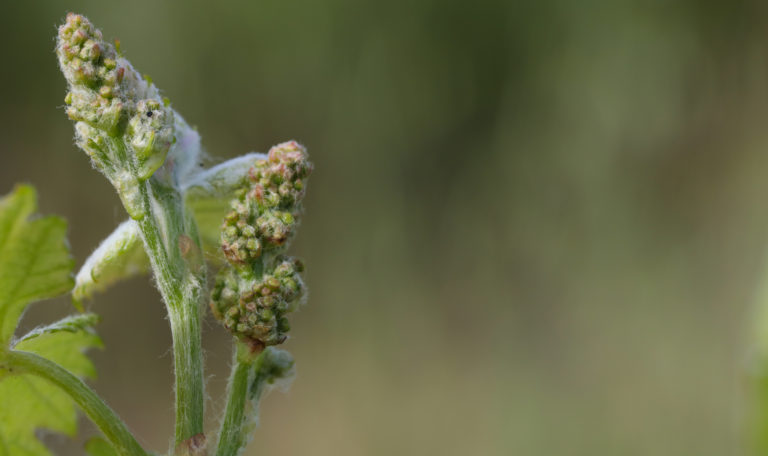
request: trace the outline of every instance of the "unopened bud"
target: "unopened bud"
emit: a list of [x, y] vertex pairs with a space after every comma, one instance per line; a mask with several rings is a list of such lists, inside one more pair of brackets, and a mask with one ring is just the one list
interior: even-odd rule
[[173, 112], [156, 100], [150, 99], [137, 102], [135, 114], [129, 121], [127, 132], [127, 137], [133, 149], [139, 168], [139, 179], [148, 179], [163, 163], [174, 141], [173, 120]]

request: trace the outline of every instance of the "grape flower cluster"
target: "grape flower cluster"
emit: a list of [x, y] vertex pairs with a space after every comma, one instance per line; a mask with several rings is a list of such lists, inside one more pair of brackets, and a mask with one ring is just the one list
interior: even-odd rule
[[228, 263], [218, 274], [212, 293], [210, 306], [214, 315], [228, 330], [246, 342], [262, 347], [280, 344], [286, 340], [289, 329], [287, 314], [295, 310], [305, 294], [305, 288], [301, 276], [303, 265], [299, 260], [287, 257], [284, 253], [297, 227], [308, 177], [312, 170], [305, 148], [294, 140], [272, 147], [266, 159], [258, 160], [249, 171], [246, 185], [238, 191], [222, 226], [221, 247]]

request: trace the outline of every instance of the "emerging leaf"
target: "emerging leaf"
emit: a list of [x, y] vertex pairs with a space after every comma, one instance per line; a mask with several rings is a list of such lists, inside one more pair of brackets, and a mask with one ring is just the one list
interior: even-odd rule
[[277, 385], [287, 389], [295, 375], [294, 358], [288, 351], [271, 347], [267, 347], [252, 368], [255, 373], [253, 380], [249, 386], [248, 393], [248, 397], [253, 400], [258, 401], [266, 391]]
[[149, 271], [149, 263], [140, 238], [138, 228], [134, 220], [128, 220], [120, 225], [109, 237], [105, 239], [86, 261], [76, 276], [75, 287], [73, 291], [73, 299], [77, 302], [90, 297], [96, 292], [102, 291], [119, 280]]

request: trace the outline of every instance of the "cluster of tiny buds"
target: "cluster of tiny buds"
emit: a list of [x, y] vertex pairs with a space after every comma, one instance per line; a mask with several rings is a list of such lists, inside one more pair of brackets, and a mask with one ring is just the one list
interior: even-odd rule
[[222, 230], [222, 250], [231, 265], [221, 271], [212, 294], [211, 307], [215, 316], [237, 336], [267, 346], [281, 343], [286, 339], [289, 327], [286, 315], [294, 309], [305, 292], [300, 276], [303, 267], [299, 261], [281, 256], [295, 230], [302, 208], [301, 203], [305, 193], [306, 181], [312, 169], [305, 149], [294, 140], [272, 147], [265, 160], [259, 160], [249, 171], [248, 186], [239, 191], [232, 203], [232, 210], [226, 215]]
[[114, 45], [104, 41], [101, 31], [97, 29], [83, 16], [70, 13], [59, 29], [57, 51], [60, 66], [71, 88], [65, 98], [67, 116], [76, 122], [77, 143], [89, 154], [97, 167], [106, 173], [114, 172], [126, 167], [118, 153], [109, 148], [107, 139], [122, 137], [132, 154], [138, 179], [147, 179], [162, 165], [174, 140], [174, 117], [167, 101], [161, 101], [156, 87], [142, 78], [125, 59], [120, 56]]
[[113, 46], [105, 46], [101, 31], [95, 28], [87, 19], [80, 15], [69, 13], [65, 22], [59, 29], [59, 43], [57, 49], [60, 61], [67, 70], [66, 77], [74, 84], [82, 84], [99, 91], [106, 99], [112, 98], [112, 92], [117, 84], [123, 79], [125, 68], [117, 68], [117, 54]]
[[222, 248], [228, 260], [234, 264], [243, 265], [258, 259], [264, 252], [272, 251], [285, 245], [294, 232], [297, 224], [297, 218], [301, 211], [301, 201], [305, 195], [306, 180], [312, 169], [305, 149], [294, 140], [271, 147], [266, 160], [259, 160], [249, 171], [250, 188], [242, 189], [232, 203], [232, 209], [226, 216], [222, 232]]
[[211, 308], [214, 315], [229, 330], [240, 337], [253, 341], [257, 341], [265, 346], [276, 345], [285, 341], [290, 327], [286, 315], [295, 309], [304, 293], [304, 287], [300, 274], [303, 270], [303, 264], [297, 259], [281, 257], [277, 259], [277, 266], [272, 272], [254, 280], [244, 280], [234, 268], [227, 268], [218, 277], [212, 292]]

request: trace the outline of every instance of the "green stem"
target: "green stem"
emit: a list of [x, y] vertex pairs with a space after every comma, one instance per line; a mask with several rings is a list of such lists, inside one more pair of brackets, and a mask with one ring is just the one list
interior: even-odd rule
[[228, 398], [224, 418], [220, 429], [219, 440], [216, 452], [216, 456], [235, 456], [244, 443], [244, 437], [243, 427], [245, 416], [246, 397], [248, 388], [250, 369], [250, 365], [237, 360], [233, 366], [227, 390]]
[[141, 185], [145, 208], [149, 209], [145, 217], [138, 223], [159, 289], [166, 305], [172, 332], [175, 376], [176, 409], [175, 446], [203, 432], [204, 400], [203, 363], [202, 358], [200, 312], [199, 305], [202, 285], [204, 281], [203, 273], [193, 271], [194, 266], [187, 263], [179, 248], [183, 235], [196, 245], [200, 243], [189, 235], [196, 235], [194, 229], [184, 229], [189, 220], [185, 220], [179, 196], [171, 190], [162, 188], [152, 180]]
[[236, 456], [247, 443], [247, 436], [249, 432], [248, 423], [255, 423], [256, 416], [255, 411], [248, 416], [249, 400], [251, 400], [253, 409], [257, 409], [266, 377], [261, 372], [264, 362], [264, 350], [255, 359], [247, 354], [248, 348], [243, 347], [240, 343], [236, 343], [231, 376], [228, 383], [227, 394], [228, 398], [224, 416], [219, 433], [219, 439], [215, 456]]
[[191, 310], [189, 305], [182, 305], [177, 310], [169, 310], [173, 342], [176, 401], [175, 443], [177, 445], [203, 432], [204, 400], [204, 390], [202, 352], [200, 337], [201, 332], [199, 312], [197, 308]]
[[19, 372], [32, 374], [43, 378], [58, 386], [74, 399], [101, 431], [121, 456], [146, 456], [147, 454], [114, 411], [89, 387], [81, 380], [59, 365], [34, 353], [11, 350], [5, 355], [9, 367]]
[[[126, 181], [124, 176], [107, 172], [108, 176], [118, 190], [126, 210], [137, 222], [159, 291], [166, 305], [172, 332], [175, 376], [176, 409], [174, 448], [203, 432], [204, 402], [204, 378], [201, 341], [200, 300], [205, 280], [205, 267], [200, 250], [200, 243], [194, 220], [186, 216], [182, 197], [178, 189], [153, 177], [144, 181], [139, 180], [137, 171], [130, 166], [129, 171], [133, 178]], [[109, 145], [114, 155], [122, 163], [132, 164], [122, 139], [112, 138]], [[182, 245], [186, 246], [186, 255], [182, 251]]]

